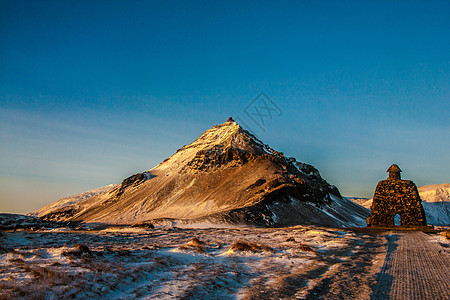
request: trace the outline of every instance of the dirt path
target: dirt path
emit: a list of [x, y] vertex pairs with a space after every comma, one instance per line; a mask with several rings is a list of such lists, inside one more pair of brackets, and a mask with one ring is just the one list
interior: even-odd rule
[[386, 258], [378, 278], [378, 282], [373, 295], [371, 299], [440, 299], [450, 299], [450, 255], [436, 240], [422, 232], [402, 232], [392, 234], [387, 236], [388, 242], [388, 248]]

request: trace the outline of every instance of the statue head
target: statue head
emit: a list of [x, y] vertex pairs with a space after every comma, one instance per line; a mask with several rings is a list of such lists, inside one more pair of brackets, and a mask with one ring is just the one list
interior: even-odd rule
[[400, 173], [402, 172], [400, 168], [396, 164], [392, 164], [388, 169], [387, 172], [389, 172], [389, 176], [388, 179], [392, 179], [397, 180], [401, 179], [401, 175]]

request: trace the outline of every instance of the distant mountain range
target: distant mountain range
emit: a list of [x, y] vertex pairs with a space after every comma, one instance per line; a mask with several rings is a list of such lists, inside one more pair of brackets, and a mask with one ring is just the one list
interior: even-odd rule
[[311, 224], [336, 227], [345, 226], [365, 226], [365, 219], [370, 215], [368, 210], [341, 196], [337, 188], [327, 183], [313, 166], [303, 163], [274, 150], [244, 129], [230, 118], [227, 122], [213, 127], [205, 132], [191, 144], [182, 147], [174, 154], [150, 170], [128, 177], [120, 185], [111, 185], [81, 194], [59, 200], [36, 211], [31, 215], [54, 221], [72, 221], [95, 222], [114, 224], [132, 224], [142, 222], [148, 222], [154, 224], [188, 224], [197, 223], [220, 224], [239, 224], [263, 226], [281, 226], [301, 224]]
[[[422, 200], [422, 204], [424, 208], [428, 224], [433, 225], [439, 225], [450, 226], [450, 183], [446, 183], [444, 184], [431, 185], [423, 186], [418, 188], [419, 194]], [[372, 203], [372, 199], [365, 198], [351, 197], [346, 197], [355, 203], [364, 207], [370, 210]]]

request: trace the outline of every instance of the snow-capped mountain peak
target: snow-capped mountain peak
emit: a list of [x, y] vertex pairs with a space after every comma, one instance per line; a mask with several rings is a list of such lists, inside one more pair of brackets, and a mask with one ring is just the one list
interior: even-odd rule
[[181, 148], [173, 155], [151, 170], [150, 171], [160, 170], [171, 171], [180, 171], [188, 162], [193, 160], [197, 153], [222, 153], [230, 149], [249, 153], [260, 154], [266, 153], [273, 155], [279, 155], [279, 153], [263, 143], [253, 135], [244, 129], [237, 123], [230, 118], [229, 121], [222, 124], [213, 126], [212, 128], [206, 131], [192, 143]]
[[368, 211], [342, 199], [337, 188], [327, 183], [313, 166], [299, 162], [294, 158], [288, 158], [266, 145], [231, 119], [226, 122], [213, 127], [202, 134], [192, 143], [181, 148], [174, 154], [152, 169], [128, 177], [119, 185], [108, 191], [72, 205], [50, 210], [40, 211], [39, 216], [52, 220], [73, 220], [91, 222], [103, 222], [115, 224], [127, 224], [144, 221], [179, 220], [186, 222], [203, 222], [263, 225], [264, 226], [277, 226], [297, 224], [311, 224], [337, 226], [364, 224]]
[[450, 202], [450, 183], [446, 183], [448, 184], [442, 184], [423, 186], [418, 188], [419, 193], [422, 200], [429, 203], [436, 202]]

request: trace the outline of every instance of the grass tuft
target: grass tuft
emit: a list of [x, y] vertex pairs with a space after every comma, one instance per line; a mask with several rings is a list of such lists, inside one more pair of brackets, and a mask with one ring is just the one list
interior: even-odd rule
[[239, 251], [261, 252], [260, 251], [274, 252], [274, 248], [273, 250], [272, 248], [262, 244], [258, 244], [244, 241], [235, 241], [230, 248], [230, 250]]

